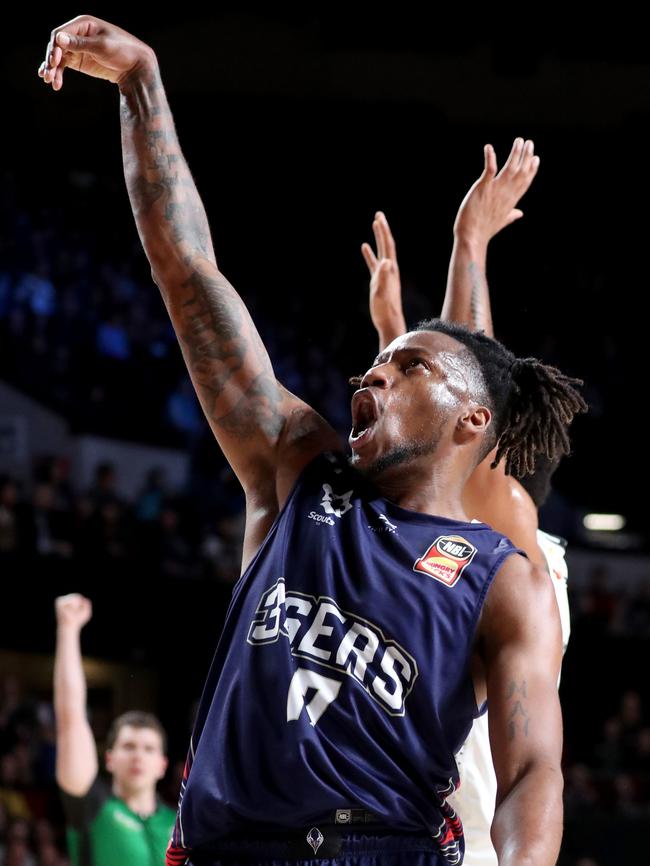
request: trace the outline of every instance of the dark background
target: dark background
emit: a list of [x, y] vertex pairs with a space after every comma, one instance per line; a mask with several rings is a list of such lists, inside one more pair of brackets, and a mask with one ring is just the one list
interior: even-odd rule
[[[644, 531], [643, 479], [647, 477], [645, 459], [644, 353], [650, 84], [650, 51], [633, 19], [574, 22], [540, 15], [534, 24], [519, 17], [485, 25], [464, 13], [435, 19], [393, 11], [388, 18], [362, 9], [242, 12], [229, 3], [210, 14], [193, 13], [191, 4], [167, 14], [100, 4], [94, 11], [140, 36], [156, 49], [184, 150], [208, 210], [220, 265], [265, 324], [286, 321], [288, 309], [298, 322], [296, 341], [316, 340], [331, 346], [332, 376], [364, 370], [376, 347], [366, 312], [366, 271], [358, 250], [378, 207], [387, 213], [397, 237], [407, 300], [414, 316], [439, 311], [451, 242], [451, 225], [461, 197], [482, 168], [482, 144], [492, 142], [502, 163], [516, 134], [533, 138], [542, 161], [538, 177], [523, 203], [526, 218], [492, 243], [489, 265], [497, 334], [519, 354], [537, 354], [585, 380], [592, 413], [575, 424], [575, 454], [561, 468], [556, 485], [578, 508], [623, 512], [634, 529]], [[116, 87], [67, 71], [62, 91], [55, 93], [35, 76], [51, 27], [72, 17], [68, 6], [53, 4], [38, 20], [31, 12], [19, 13], [4, 52], [5, 167], [18, 183], [22, 199], [60, 204], [70, 197], [72, 174], [93, 173], [96, 193], [84, 219], [97, 228], [98, 243], [131, 248], [137, 241], [122, 180]]]
[[[171, 11], [100, 3], [89, 11], [122, 26], [152, 45], [157, 52], [181, 142], [208, 210], [219, 265], [245, 299], [266, 340], [288, 329], [302, 358], [312, 343], [324, 348], [333, 383], [367, 368], [377, 348], [367, 311], [367, 272], [359, 251], [377, 208], [386, 211], [397, 240], [407, 310], [411, 321], [440, 311], [455, 217], [462, 195], [482, 170], [483, 143], [492, 142], [501, 165], [516, 135], [534, 139], [542, 167], [522, 206], [526, 216], [491, 243], [488, 267], [496, 334], [519, 355], [536, 355], [584, 381], [591, 412], [574, 423], [574, 454], [562, 463], [554, 484], [576, 523], [585, 511], [615, 511], [627, 516], [631, 550], [648, 549], [645, 495], [647, 480], [647, 205], [650, 188], [650, 50], [645, 27], [618, 8], [602, 18], [572, 19], [548, 9], [505, 11], [479, 21], [468, 8], [416, 15], [394, 8], [387, 15], [360, 5], [258, 10], [227, 3], [201, 15], [190, 3]], [[2, 170], [6, 200], [72, 231], [81, 223], [92, 233], [97, 257], [114, 254], [133, 260], [140, 282], [156, 294], [135, 229], [122, 177], [117, 88], [67, 71], [62, 91], [55, 93], [36, 76], [51, 29], [83, 10], [53, 3], [44, 12], [14, 8], [6, 24], [2, 52]], [[133, 561], [125, 571], [93, 562], [74, 586], [46, 562], [11, 589], [21, 610], [31, 603], [35, 587], [44, 603], [32, 606], [27, 630], [18, 616], [5, 628], [5, 644], [19, 650], [52, 652], [52, 597], [75, 589], [92, 595], [97, 614], [83, 641], [87, 654], [143, 662], [156, 670], [161, 684], [159, 709], [178, 755], [187, 741], [187, 707], [200, 691], [231, 588], [204, 583], [171, 586]], [[574, 609], [577, 621], [565, 664], [563, 688], [569, 763], [587, 761], [625, 689], [637, 689], [647, 704], [647, 640], [609, 629], [615, 598], [596, 582]], [[113, 420], [111, 434], [161, 443], [164, 434], [146, 418], [151, 393], [144, 386], [137, 437], [132, 402]], [[19, 378], [14, 361], [3, 355], [0, 376]], [[625, 576], [626, 554], [622, 553], [616, 577]], [[618, 862], [613, 828], [611, 859]]]

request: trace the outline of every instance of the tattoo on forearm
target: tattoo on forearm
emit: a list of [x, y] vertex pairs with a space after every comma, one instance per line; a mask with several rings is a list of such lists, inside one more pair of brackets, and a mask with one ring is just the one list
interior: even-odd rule
[[474, 262], [470, 262], [468, 269], [471, 281], [471, 298], [470, 302], [471, 322], [472, 329], [476, 330], [485, 326], [484, 318], [485, 316], [484, 299], [485, 291], [485, 276]]
[[242, 331], [243, 319], [234, 291], [225, 278], [219, 279], [207, 277], [195, 270], [181, 288], [189, 291], [189, 295], [181, 304], [183, 320], [189, 328], [181, 336], [192, 336], [191, 343], [199, 354], [224, 360], [234, 355], [241, 361], [245, 350]]
[[270, 436], [275, 437], [279, 436], [285, 424], [285, 419], [278, 409], [281, 401], [281, 392], [274, 377], [262, 373], [246, 391], [232, 410], [218, 420], [219, 425], [225, 430], [240, 437], [249, 437], [261, 429]]
[[506, 697], [511, 701], [508, 710], [508, 732], [510, 741], [514, 740], [518, 733], [522, 733], [524, 737], [528, 736], [530, 719], [526, 705], [527, 693], [527, 684], [525, 680], [518, 682], [513, 680], [509, 684]]
[[282, 393], [275, 379], [268, 356], [242, 301], [227, 280], [206, 261], [216, 264], [206, 214], [178, 141], [172, 117], [157, 69], [146, 78], [136, 76], [121, 86], [121, 116], [124, 171], [128, 190], [139, 233], [155, 276], [173, 274], [172, 278], [158, 281], [174, 324], [190, 374], [209, 420], [217, 427], [239, 437], [248, 437], [262, 431], [271, 436], [278, 436], [286, 422], [280, 410]]
[[173, 121], [158, 73], [152, 73], [150, 81], [133, 80], [122, 89], [121, 110], [121, 121], [123, 133], [123, 152], [125, 175], [135, 217], [145, 246], [147, 241], [140, 221], [149, 215], [154, 204], [161, 199], [165, 223], [158, 228], [172, 237], [175, 242], [185, 242], [192, 249], [203, 254], [207, 258], [214, 259], [206, 213], [179, 145]]
[[[281, 432], [284, 420], [279, 410], [281, 395], [267, 356], [256, 332], [246, 327], [241, 301], [225, 278], [215, 279], [207, 277], [195, 271], [182, 287], [190, 294], [180, 305], [178, 333], [189, 370], [209, 418], [225, 430], [243, 437], [249, 436], [260, 430], [275, 437]], [[242, 368], [248, 348], [253, 348], [262, 371], [243, 392], [233, 407], [224, 412], [218, 406], [222, 396]]]
[[144, 177], [140, 176], [135, 181], [133, 187], [133, 191], [135, 207], [134, 206], [136, 219], [141, 214], [146, 215], [155, 203], [164, 193], [164, 187], [159, 183], [152, 183], [148, 181]]

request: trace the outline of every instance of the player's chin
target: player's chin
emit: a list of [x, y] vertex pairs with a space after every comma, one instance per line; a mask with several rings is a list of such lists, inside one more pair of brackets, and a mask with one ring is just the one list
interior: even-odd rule
[[348, 441], [351, 451], [350, 463], [356, 468], [363, 471], [372, 467], [382, 455], [382, 446], [379, 437], [373, 427], [364, 431], [359, 435], [355, 435], [355, 430], [350, 434]]

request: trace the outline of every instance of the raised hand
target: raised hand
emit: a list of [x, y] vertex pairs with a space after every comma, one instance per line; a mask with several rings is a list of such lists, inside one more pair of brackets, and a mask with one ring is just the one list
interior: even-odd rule
[[86, 623], [92, 618], [92, 604], [89, 599], [78, 593], [72, 593], [56, 598], [55, 603], [55, 608], [57, 623], [58, 626], [71, 627], [81, 630]]
[[39, 68], [38, 75], [55, 90], [60, 90], [63, 84], [63, 73], [66, 68], [71, 68], [90, 76], [107, 80], [117, 84], [139, 68], [156, 62], [153, 50], [143, 42], [115, 25], [89, 15], [81, 15], [52, 30], [46, 51], [45, 59]]
[[397, 259], [395, 242], [385, 215], [381, 212], [377, 212], [372, 225], [377, 251], [376, 255], [368, 243], [364, 243], [361, 248], [362, 254], [370, 272], [370, 289], [369, 302], [371, 318], [379, 336], [380, 349], [407, 330], [402, 308], [400, 275]]
[[484, 151], [485, 163], [483, 172], [467, 193], [460, 206], [454, 225], [454, 234], [458, 237], [486, 246], [492, 237], [508, 225], [522, 217], [523, 213], [516, 205], [529, 188], [538, 170], [540, 162], [539, 156], [534, 154], [534, 141], [516, 137], [508, 159], [501, 170], [497, 175], [497, 161], [494, 149], [490, 144], [485, 145]]

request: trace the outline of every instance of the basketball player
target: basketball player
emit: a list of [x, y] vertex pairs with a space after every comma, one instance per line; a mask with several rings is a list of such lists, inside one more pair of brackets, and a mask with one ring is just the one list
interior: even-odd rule
[[[532, 142], [517, 138], [508, 159], [498, 175], [494, 149], [486, 144], [484, 172], [465, 196], [454, 224], [454, 244], [443, 307], [443, 317], [493, 335], [489, 293], [485, 272], [488, 242], [503, 228], [524, 214], [515, 207], [532, 182], [539, 166]], [[548, 473], [555, 465], [543, 460], [533, 476], [524, 476], [522, 482], [504, 473], [502, 463], [492, 469], [493, 453], [480, 463], [469, 479], [463, 494], [463, 503], [467, 513], [494, 527], [512, 540], [549, 573], [556, 594], [561, 620], [564, 651], [568, 642], [570, 630], [565, 553], [563, 541], [539, 530], [537, 509], [542, 503], [539, 473]], [[488, 717], [485, 713], [474, 721], [470, 735], [456, 755], [462, 785], [449, 799], [462, 820], [465, 838], [465, 865], [470, 866], [491, 866], [498, 861], [490, 836], [497, 785], [489, 746]], [[380, 349], [406, 331], [395, 242], [384, 214], [379, 211], [373, 223], [377, 256], [367, 243], [361, 248], [370, 272], [370, 313], [379, 335]], [[534, 476], [537, 480], [531, 493], [523, 485]]]
[[314, 859], [339, 864], [459, 864], [463, 858], [462, 825], [446, 800], [458, 783], [454, 755], [486, 696], [490, 703], [490, 738], [499, 789], [491, 834], [502, 866], [555, 864], [561, 836], [561, 721], [556, 685], [561, 656], [560, 619], [548, 579], [503, 536], [467, 519], [461, 493], [472, 471], [494, 446], [510, 473], [531, 471], [538, 450], [553, 458], [567, 449], [566, 423], [585, 406], [570, 379], [532, 359], [517, 359], [495, 340], [434, 319], [388, 345], [359, 382], [352, 400], [351, 458], [346, 459], [332, 427], [280, 384], [245, 305], [216, 265], [205, 212], [182, 155], [153, 50], [118, 27], [84, 15], [53, 31], [39, 74], [58, 91], [67, 67], [119, 85], [125, 179], [141, 240], [175, 328], [196, 390], [215, 435], [248, 497], [242, 576], [236, 588], [197, 715], [168, 863], [289, 862]]
[[57, 635], [54, 674], [54, 701], [57, 739], [56, 776], [62, 795], [67, 825], [68, 848], [73, 866], [153, 866], [165, 863], [165, 853], [174, 823], [175, 813], [157, 799], [156, 784], [163, 776], [167, 766], [165, 734], [160, 722], [148, 712], [128, 712], [117, 718], [110, 729], [107, 742], [106, 767], [113, 780], [111, 787], [99, 776], [97, 750], [86, 713], [86, 687], [80, 644], [80, 631], [92, 616], [91, 601], [76, 593], [56, 598]]

